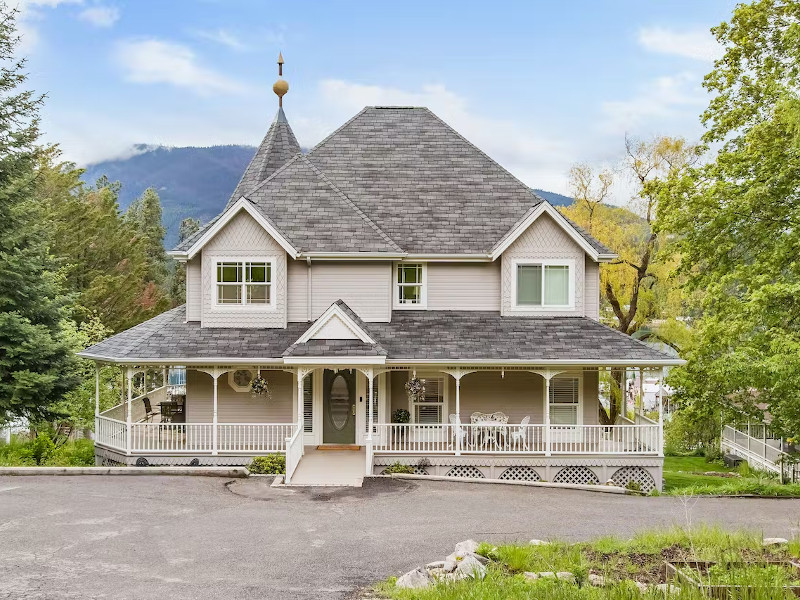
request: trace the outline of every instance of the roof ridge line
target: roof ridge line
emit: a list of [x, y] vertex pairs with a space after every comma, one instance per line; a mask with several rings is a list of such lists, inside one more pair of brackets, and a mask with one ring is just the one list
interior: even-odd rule
[[325, 175], [323, 171], [316, 166], [307, 156], [301, 155], [302, 158], [321, 179], [326, 183], [369, 225], [387, 242], [399, 251], [403, 253], [403, 249], [376, 224], [368, 216], [363, 210], [359, 207]]
[[314, 147], [310, 149], [306, 156], [310, 155], [316, 150], [320, 148], [325, 144], [332, 138], [341, 131], [348, 126], [357, 118], [368, 110], [371, 106], [366, 106], [348, 120], [315, 145]]
[[268, 177], [258, 184], [258, 185], [242, 196], [252, 202], [248, 197], [248, 195], [254, 193], [292, 164], [299, 158], [303, 156], [302, 152], [295, 155]]
[[544, 201], [544, 199], [534, 193], [530, 187], [523, 182], [516, 176], [473, 143], [466, 138], [448, 123], [427, 107], [421, 107], [452, 132], [459, 138], [487, 159], [493, 164], [509, 175], [531, 195], [535, 198]]

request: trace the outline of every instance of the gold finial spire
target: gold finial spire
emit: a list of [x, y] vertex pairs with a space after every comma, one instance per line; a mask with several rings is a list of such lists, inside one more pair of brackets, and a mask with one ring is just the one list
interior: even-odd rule
[[277, 63], [279, 68], [279, 78], [274, 84], [273, 89], [274, 93], [279, 96], [279, 107], [282, 107], [282, 100], [284, 95], [288, 92], [289, 88], [289, 84], [284, 80], [280, 78], [282, 75], [282, 70], [284, 62], [282, 55], [279, 51], [279, 55]]

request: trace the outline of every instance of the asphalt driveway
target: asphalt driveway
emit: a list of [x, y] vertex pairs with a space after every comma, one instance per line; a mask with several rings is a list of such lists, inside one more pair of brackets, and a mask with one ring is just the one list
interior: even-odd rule
[[542, 538], [582, 539], [605, 534], [627, 535], [648, 527], [708, 523], [761, 531], [764, 535], [788, 537], [800, 533], [800, 500], [642, 498], [585, 492], [444, 482], [367, 481], [363, 489], [274, 489], [263, 479], [236, 480], [190, 477], [0, 477], [0, 598], [111, 598], [115, 599], [186, 598], [332, 599], [354, 597], [358, 588], [449, 553], [455, 543], [469, 537], [493, 542]]

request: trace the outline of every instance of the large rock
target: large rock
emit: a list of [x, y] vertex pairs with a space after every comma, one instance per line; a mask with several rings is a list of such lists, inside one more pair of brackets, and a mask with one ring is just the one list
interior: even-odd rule
[[576, 576], [571, 572], [557, 572], [556, 577], [560, 580], [566, 581], [570, 583], [576, 584], [577, 580]]
[[589, 573], [587, 579], [589, 584], [595, 587], [604, 587], [606, 584], [605, 578], [601, 575], [593, 573]]
[[763, 538], [763, 545], [766, 546], [781, 545], [788, 544], [788, 540], [786, 538], [775, 537]]
[[479, 544], [475, 540], [470, 539], [457, 543], [455, 547], [454, 552], [456, 555], [460, 554], [463, 556], [467, 554], [473, 554], [477, 551]]
[[400, 588], [415, 589], [427, 588], [431, 585], [432, 579], [428, 572], [421, 568], [417, 568], [401, 576], [396, 582], [396, 586]]
[[486, 568], [474, 555], [470, 554], [459, 561], [455, 571], [457, 577], [462, 578], [471, 577], [475, 579], [484, 579], [486, 572]]
[[445, 566], [445, 561], [436, 561], [426, 564], [426, 569], [441, 569]]

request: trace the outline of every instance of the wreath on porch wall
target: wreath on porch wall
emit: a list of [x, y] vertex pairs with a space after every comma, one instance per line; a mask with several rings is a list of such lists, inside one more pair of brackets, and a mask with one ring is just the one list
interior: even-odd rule
[[420, 402], [424, 401], [425, 393], [425, 386], [424, 381], [416, 377], [412, 377], [405, 385], [408, 396], [410, 402]]
[[266, 379], [262, 377], [259, 372], [251, 381], [250, 388], [251, 386], [251, 392], [253, 396], [266, 398], [270, 400], [271, 396], [268, 383]]

